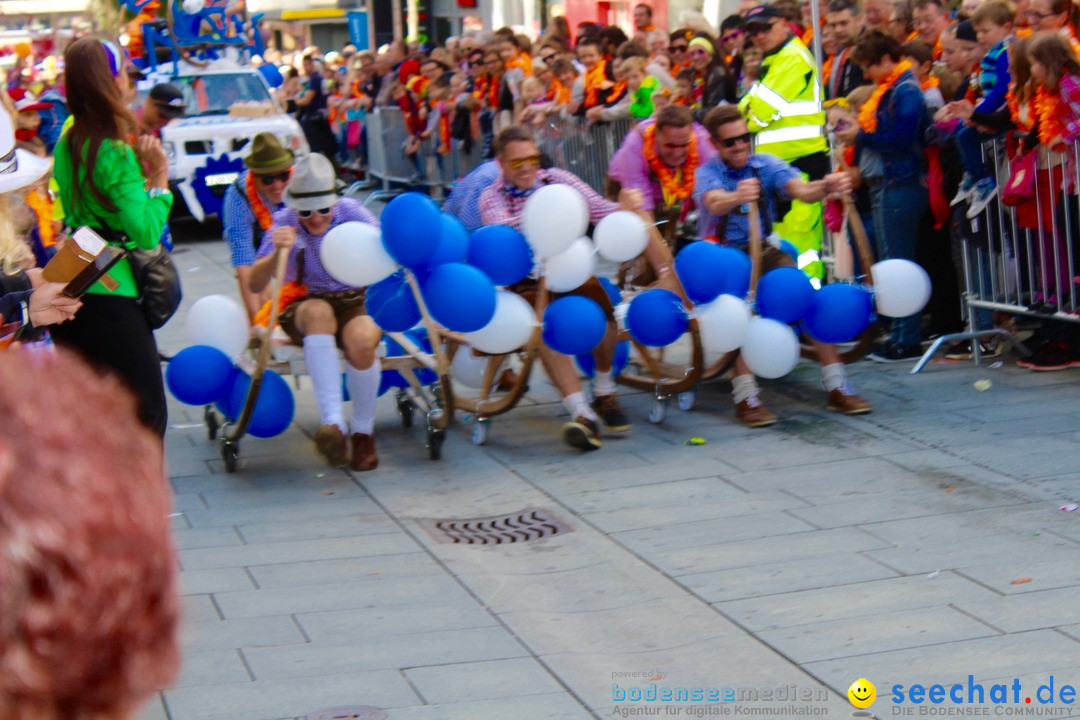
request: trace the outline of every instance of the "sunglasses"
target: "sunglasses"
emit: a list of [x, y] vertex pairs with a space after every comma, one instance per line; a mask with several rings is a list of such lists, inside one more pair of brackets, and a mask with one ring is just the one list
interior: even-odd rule
[[332, 211], [332, 207], [327, 207], [316, 210], [301, 210], [297, 211], [297, 216], [303, 219], [308, 219], [317, 214], [324, 217], [330, 215]]
[[273, 184], [276, 182], [288, 182], [290, 178], [290, 172], [287, 171], [275, 174], [268, 174], [258, 175], [261, 184], [268, 186]]
[[688, 49], [688, 45], [672, 45], [669, 50], [673, 53], [677, 53], [684, 52]]
[[719, 139], [718, 142], [725, 148], [733, 148], [736, 144], [743, 143], [750, 143], [752, 138], [752, 133], [748, 132], [740, 135], [728, 138]]
[[746, 28], [744, 32], [749, 37], [754, 37], [760, 34], [766, 33], [772, 30], [776, 23], [770, 23], [766, 25], [753, 25]]
[[522, 167], [527, 165], [533, 167], [539, 166], [541, 158], [539, 154], [520, 158], [509, 160], [508, 163], [512, 169], [521, 169]]
[[737, 40], [742, 37], [743, 33], [742, 30], [734, 33], [729, 34], [720, 38], [721, 42], [726, 43], [731, 43]]
[[557, 56], [554, 52], [549, 54], [539, 56], [540, 60], [549, 65], [551, 61]]

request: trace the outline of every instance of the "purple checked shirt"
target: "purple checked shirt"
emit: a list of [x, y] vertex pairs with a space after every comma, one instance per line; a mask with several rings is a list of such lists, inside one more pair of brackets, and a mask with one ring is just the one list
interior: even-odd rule
[[[312, 293], [333, 292], [355, 289], [335, 280], [322, 265], [320, 247], [325, 234], [314, 237], [302, 226], [295, 211], [289, 208], [274, 213], [272, 226], [264, 235], [257, 254], [260, 258], [271, 254], [274, 250], [272, 234], [275, 229], [281, 227], [294, 227], [297, 231], [297, 240], [290, 253], [286, 271], [286, 282], [297, 281], [297, 258], [300, 250], [304, 248], [304, 277], [298, 281]], [[334, 207], [331, 228], [349, 222], [361, 222], [378, 226], [376, 218], [357, 201], [350, 198], [341, 198]]]

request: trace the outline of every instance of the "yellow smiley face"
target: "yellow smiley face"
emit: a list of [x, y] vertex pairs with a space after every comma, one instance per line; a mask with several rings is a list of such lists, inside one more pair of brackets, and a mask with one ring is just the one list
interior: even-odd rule
[[860, 678], [851, 685], [848, 690], [848, 698], [853, 705], [858, 708], [866, 708], [873, 704], [876, 697], [876, 689], [874, 685], [864, 678]]

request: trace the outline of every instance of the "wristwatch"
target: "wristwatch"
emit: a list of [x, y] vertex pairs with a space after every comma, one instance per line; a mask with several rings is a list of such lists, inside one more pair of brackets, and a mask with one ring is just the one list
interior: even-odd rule
[[167, 188], [155, 187], [151, 187], [148, 192], [148, 197], [152, 199], [161, 196], [168, 195], [172, 195], [171, 189]]

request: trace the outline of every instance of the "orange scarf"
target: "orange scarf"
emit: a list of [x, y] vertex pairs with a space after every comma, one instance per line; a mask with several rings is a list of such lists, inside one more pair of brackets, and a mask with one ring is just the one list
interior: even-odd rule
[[440, 112], [439, 121], [440, 144], [438, 148], [439, 154], [447, 155], [450, 149], [451, 129], [451, 121], [448, 103], [440, 103], [438, 106]]
[[586, 108], [590, 108], [599, 104], [599, 90], [611, 88], [612, 84], [606, 76], [606, 69], [607, 61], [601, 59], [593, 69], [586, 72], [584, 84], [585, 84], [585, 99], [584, 104]]
[[532, 76], [532, 60], [531, 56], [525, 53], [521, 53], [512, 60], [507, 63], [505, 67], [508, 71], [513, 68], [521, 68], [526, 77]]
[[827, 85], [829, 81], [833, 68], [834, 62], [837, 56], [834, 54], [825, 59], [822, 65], [822, 79], [823, 84]]
[[940, 86], [940, 79], [935, 76], [929, 76], [926, 80], [920, 83], [920, 87], [924, 93], [929, 90]]
[[248, 172], [245, 190], [247, 199], [252, 211], [258, 222], [261, 229], [265, 232], [272, 226], [272, 214], [263, 201], [261, 196], [258, 192], [256, 185], [256, 175], [252, 172]]
[[1041, 84], [1036, 88], [1032, 104], [1038, 129], [1039, 142], [1049, 149], [1061, 143], [1061, 137], [1065, 130], [1062, 120], [1063, 108], [1058, 93], [1051, 91]]
[[909, 61], [901, 61], [894, 69], [877, 87], [871, 96], [859, 111], [858, 120], [859, 125], [866, 133], [873, 133], [877, 130], [878, 121], [876, 113], [883, 97], [894, 85], [904, 72], [911, 69], [912, 65]]
[[[292, 303], [306, 296], [308, 290], [303, 286], [296, 282], [290, 282], [283, 285], [278, 308], [279, 312]], [[254, 324], [264, 326], [264, 327], [269, 323], [271, 301], [267, 301], [263, 306], [256, 314], [253, 319]]]
[[552, 80], [552, 82], [547, 94], [547, 99], [552, 101], [557, 105], [561, 106], [569, 103], [571, 99], [571, 89], [563, 85], [557, 78]]
[[47, 191], [41, 188], [35, 188], [26, 195], [26, 203], [35, 213], [40, 239], [43, 247], [50, 247], [57, 243], [53, 218], [53, 203]]
[[695, 173], [700, 161], [697, 149], [697, 139], [695, 134], [691, 133], [687, 159], [682, 167], [681, 182], [677, 178], [677, 169], [672, 169], [658, 157], [655, 147], [656, 139], [656, 126], [654, 122], [643, 131], [643, 154], [647, 163], [660, 182], [666, 204], [675, 204], [667, 202], [667, 198], [672, 198], [676, 201], [685, 201], [693, 195]]
[[[1020, 102], [1015, 93], [1016, 86], [1015, 82], [1011, 82], [1006, 95], [1007, 104], [1010, 112], [1010, 118], [1017, 127], [1020, 132], [1027, 132], [1031, 130], [1030, 119], [1030, 108], [1029, 103], [1031, 98], [1025, 98], [1024, 103], [1025, 108], [1022, 108]], [[1022, 114], [1022, 109], [1027, 109], [1028, 112]]]

